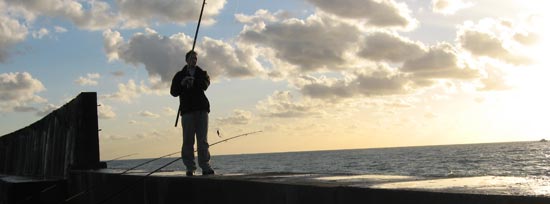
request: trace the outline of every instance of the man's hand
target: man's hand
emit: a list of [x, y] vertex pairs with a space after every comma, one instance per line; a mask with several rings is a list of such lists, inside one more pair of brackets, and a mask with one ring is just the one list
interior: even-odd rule
[[194, 77], [190, 76], [186, 76], [186, 77], [182, 79], [181, 84], [183, 86], [189, 88], [193, 87]]

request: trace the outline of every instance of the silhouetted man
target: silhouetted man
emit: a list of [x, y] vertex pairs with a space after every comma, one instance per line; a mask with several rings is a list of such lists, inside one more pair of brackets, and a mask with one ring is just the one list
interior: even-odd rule
[[194, 157], [194, 149], [195, 137], [197, 141], [198, 163], [201, 169], [203, 175], [212, 175], [214, 172], [209, 163], [210, 159], [209, 146], [207, 138], [208, 128], [208, 114], [210, 110], [209, 102], [204, 92], [210, 84], [210, 80], [207, 72], [197, 66], [197, 52], [191, 51], [186, 54], [186, 59], [187, 65], [175, 75], [172, 81], [170, 93], [175, 97], [179, 96], [180, 104], [179, 108], [181, 112], [183, 133], [183, 141], [181, 154], [183, 162], [187, 169], [186, 176], [193, 176], [196, 169]]

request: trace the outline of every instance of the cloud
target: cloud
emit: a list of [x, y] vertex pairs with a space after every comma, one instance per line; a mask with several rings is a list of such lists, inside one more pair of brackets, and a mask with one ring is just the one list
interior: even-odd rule
[[[301, 71], [310, 72], [322, 69], [341, 69], [347, 63], [344, 55], [350, 48], [354, 47], [362, 33], [356, 26], [325, 16], [315, 14], [309, 17], [305, 20], [295, 19], [296, 18], [281, 20], [274, 22], [256, 22], [256, 25], [247, 25], [238, 37], [241, 42], [258, 46], [263, 46], [272, 49], [276, 57], [282, 60], [298, 67]], [[271, 15], [268, 13], [264, 13], [260, 14], [256, 13], [256, 15]]]
[[436, 13], [440, 13], [446, 15], [452, 15], [456, 13], [458, 11], [467, 8], [472, 7], [474, 4], [470, 2], [466, 2], [462, 0], [432, 0], [432, 11]]
[[52, 104], [47, 104], [46, 106], [36, 112], [36, 115], [40, 117], [41, 117], [45, 116], [49, 114], [55, 110], [59, 109], [60, 107], [61, 106], [57, 106]]
[[232, 115], [227, 117], [220, 117], [215, 119], [219, 122], [221, 123], [219, 124], [236, 125], [242, 125], [249, 124], [253, 117], [253, 115], [251, 112], [243, 110], [235, 109], [237, 110], [234, 110]]
[[[104, 43], [106, 54], [110, 60], [121, 60], [126, 63], [136, 65], [144, 65], [150, 77], [160, 77], [160, 82], [167, 84], [171, 83], [172, 78], [186, 63], [184, 57], [188, 50], [192, 44], [192, 38], [182, 33], [176, 34], [169, 37], [160, 35], [155, 31], [147, 28], [145, 33], [135, 33], [126, 43], [118, 32], [109, 30], [104, 32]], [[249, 77], [261, 74], [262, 69], [259, 63], [253, 58], [255, 55], [251, 49], [236, 49], [229, 44], [221, 41], [206, 37], [198, 43], [196, 49], [199, 55], [199, 65], [208, 72], [212, 79], [225, 75], [232, 77]]]
[[23, 41], [26, 37], [28, 33], [28, 29], [25, 25], [18, 23], [20, 22], [7, 16], [5, 16], [0, 13], [0, 63], [4, 63], [9, 57], [10, 53], [10, 49], [16, 44]]
[[413, 78], [424, 79], [474, 79], [479, 77], [479, 71], [468, 67], [466, 65], [460, 66], [461, 63], [458, 58], [456, 50], [449, 43], [441, 43], [437, 45], [430, 47], [428, 52], [421, 57], [405, 61], [400, 70], [404, 72], [413, 74]]
[[32, 34], [33, 38], [40, 39], [41, 39], [45, 36], [49, 35], [49, 30], [46, 29], [46, 28], [42, 28], [37, 31], [34, 31]]
[[34, 107], [28, 106], [18, 106], [13, 108], [13, 111], [18, 112], [34, 112], [38, 111], [38, 109]]
[[474, 55], [479, 56], [484, 56], [502, 60], [514, 64], [524, 64], [529, 63], [530, 60], [528, 58], [512, 54], [512, 53], [503, 47], [503, 42], [496, 37], [488, 33], [478, 32], [480, 31], [466, 30], [458, 37], [462, 47], [470, 52]]
[[80, 77], [74, 82], [78, 84], [78, 85], [85, 86], [94, 86], [98, 85], [98, 82], [95, 80], [100, 78], [100, 74], [96, 73], [88, 73], [86, 77]]
[[302, 94], [309, 97], [332, 101], [362, 96], [379, 96], [400, 94], [404, 94], [409, 92], [411, 81], [404, 75], [394, 72], [393, 72], [386, 68], [378, 68], [378, 70], [368, 73], [355, 72], [348, 80], [344, 79], [329, 79], [323, 78], [319, 79], [314, 77], [309, 76], [307, 80], [297, 84], [300, 89]]
[[59, 17], [67, 19], [82, 29], [91, 30], [101, 30], [110, 28], [116, 26], [120, 21], [118, 15], [111, 10], [111, 7], [108, 3], [100, 1], [88, 1], [84, 4], [76, 0], [30, 0], [26, 1], [14, 0], [4, 0], [10, 8], [24, 14], [27, 21], [32, 21], [40, 16]]
[[111, 106], [105, 104], [101, 104], [101, 106], [98, 106], [98, 118], [103, 119], [111, 119], [116, 117], [116, 113], [113, 110]]
[[293, 96], [289, 91], [276, 91], [265, 100], [259, 101], [256, 107], [261, 113], [262, 116], [267, 117], [292, 118], [294, 117], [313, 116], [321, 114], [323, 109], [323, 104], [318, 101], [314, 101], [306, 98], [300, 102], [294, 101]]
[[[200, 11], [202, 1], [188, 0], [159, 0], [155, 1], [143, 0], [125, 0], [103, 1], [91, 0], [93, 1], [69, 0], [4, 0], [6, 6], [13, 15], [17, 15], [23, 18], [27, 22], [31, 23], [40, 17], [60, 18], [68, 20], [81, 29], [90, 30], [101, 30], [119, 28], [132, 28], [145, 27], [160, 23], [173, 23], [184, 24], [188, 22], [196, 22], [198, 16]], [[215, 23], [215, 17], [220, 13], [226, 3], [226, 0], [210, 0], [205, 8], [202, 21], [202, 25], [210, 25]]]
[[359, 51], [358, 55], [364, 58], [369, 59], [375, 61], [387, 61], [396, 63], [400, 63], [409, 60], [417, 58], [423, 55], [427, 52], [425, 47], [422, 43], [418, 42], [414, 42], [410, 40], [404, 38], [398, 35], [387, 32], [372, 32], [374, 33], [369, 33], [365, 39], [365, 44], [363, 48]]
[[483, 87], [478, 88], [479, 91], [501, 91], [508, 90], [512, 88], [512, 86], [508, 84], [506, 73], [500, 69], [490, 66], [484, 70], [487, 72], [487, 73], [486, 77], [481, 78], [480, 80], [483, 86]]
[[147, 94], [152, 93], [152, 90], [148, 87], [146, 86], [144, 82], [141, 82], [138, 86], [134, 80], [129, 80], [127, 84], [118, 84], [118, 90], [115, 94], [110, 94], [102, 95], [101, 98], [108, 99], [130, 103], [135, 99], [139, 97], [142, 94]]
[[110, 74], [116, 77], [121, 77], [125, 75], [125, 72], [123, 71], [114, 71], [110, 72]]
[[344, 18], [353, 19], [365, 20], [367, 24], [382, 27], [401, 27], [403, 28], [411, 26], [417, 22], [410, 15], [410, 11], [405, 3], [397, 3], [392, 0], [342, 0], [338, 1], [328, 0], [306, 0], [324, 11]]
[[532, 32], [527, 32], [523, 33], [519, 32], [515, 34], [514, 33], [513, 39], [521, 44], [531, 46], [529, 45], [534, 45], [540, 41], [541, 37], [539, 34]]
[[[116, 0], [117, 5], [120, 9], [121, 15], [128, 21], [126, 26], [132, 27], [137, 26], [145, 26], [149, 25], [151, 21], [157, 21], [163, 23], [175, 23], [184, 24], [188, 22], [193, 22], [197, 20], [202, 5], [202, 1], [190, 0], [159, 0], [155, 1], [145, 0]], [[226, 0], [209, 0], [207, 5], [204, 10], [202, 22], [205, 25], [211, 24], [215, 22], [214, 17], [220, 13], [226, 3]]]
[[163, 114], [169, 116], [173, 116], [177, 115], [177, 111], [174, 109], [170, 107], [164, 107], [163, 110]]
[[57, 33], [64, 33], [68, 31], [66, 28], [59, 26], [54, 26], [54, 31]]
[[14, 73], [4, 73], [0, 74], [0, 111], [3, 112], [9, 111], [16, 107], [23, 107], [27, 104], [32, 103], [41, 103], [47, 101], [36, 94], [46, 89], [45, 88], [42, 83], [38, 80], [32, 77], [32, 75], [26, 72], [16, 72]]
[[461, 47], [476, 57], [489, 57], [513, 65], [523, 65], [530, 64], [532, 61], [525, 52], [527, 50], [525, 46], [535, 45], [538, 39], [538, 34], [535, 32], [530, 32], [528, 26], [529, 22], [523, 22], [528, 20], [522, 20], [514, 21], [500, 20], [487, 18], [481, 20], [477, 23], [467, 22], [459, 26], [457, 33], [457, 41]]
[[143, 111], [139, 112], [139, 115], [144, 117], [153, 118], [159, 118], [160, 116], [160, 115], [153, 113], [149, 111]]
[[282, 20], [280, 19], [285, 19], [289, 17], [291, 15], [287, 12], [283, 11], [278, 11], [272, 14], [272, 13], [267, 10], [263, 9], [260, 9], [256, 11], [254, 15], [249, 16], [241, 13], [239, 14], [235, 14], [235, 19], [240, 23], [244, 24], [259, 25], [264, 24], [264, 22], [274, 22]]

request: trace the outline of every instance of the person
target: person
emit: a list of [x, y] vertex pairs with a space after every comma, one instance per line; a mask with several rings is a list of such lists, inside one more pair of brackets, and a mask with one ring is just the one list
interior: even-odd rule
[[209, 146], [207, 137], [208, 127], [208, 114], [210, 110], [209, 102], [205, 94], [205, 90], [209, 87], [210, 83], [209, 77], [206, 71], [197, 66], [197, 53], [194, 51], [189, 51], [186, 55], [186, 59], [187, 65], [180, 71], [176, 73], [172, 80], [170, 92], [172, 96], [179, 97], [180, 104], [179, 108], [181, 112], [182, 120], [181, 120], [183, 132], [183, 141], [181, 154], [182, 160], [187, 169], [186, 176], [193, 176], [196, 169], [194, 150], [195, 137], [197, 141], [198, 161], [199, 166], [202, 170], [202, 175], [213, 175], [214, 171], [210, 165], [210, 157]]

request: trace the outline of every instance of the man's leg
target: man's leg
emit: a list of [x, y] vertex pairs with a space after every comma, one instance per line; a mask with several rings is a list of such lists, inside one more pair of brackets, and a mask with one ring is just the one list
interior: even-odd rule
[[208, 139], [207, 135], [208, 131], [208, 113], [205, 111], [197, 111], [195, 117], [196, 115], [196, 132], [197, 140], [198, 158], [198, 162], [203, 172], [207, 172], [208, 173], [212, 171], [210, 164], [209, 165], [210, 157]]
[[196, 169], [196, 165], [194, 159], [194, 152], [195, 134], [195, 130], [196, 130], [195, 126], [196, 122], [194, 120], [194, 116], [193, 118], [194, 113], [193, 112], [191, 113], [187, 113], [182, 115], [183, 140], [181, 155], [182, 156], [182, 160], [187, 169], [187, 171], [193, 171]]

